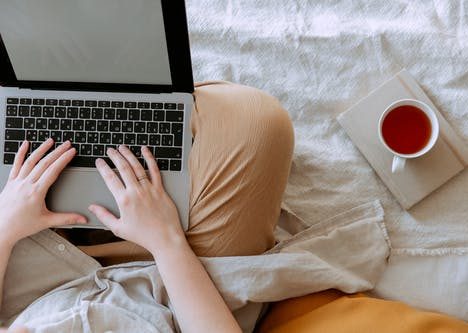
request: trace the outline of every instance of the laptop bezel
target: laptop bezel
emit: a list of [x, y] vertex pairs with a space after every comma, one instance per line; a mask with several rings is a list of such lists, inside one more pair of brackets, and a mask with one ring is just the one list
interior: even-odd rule
[[100, 92], [153, 93], [169, 93], [173, 92], [192, 93], [194, 89], [191, 59], [185, 4], [184, 0], [161, 0], [168, 51], [172, 84], [167, 85], [133, 84], [111, 83], [75, 82], [53, 81], [40, 81], [18, 80], [16, 76], [11, 62], [0, 32], [0, 86], [47, 90], [93, 91]]

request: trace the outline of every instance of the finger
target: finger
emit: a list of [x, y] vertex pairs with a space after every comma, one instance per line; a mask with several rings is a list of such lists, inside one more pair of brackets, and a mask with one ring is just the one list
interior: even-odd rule
[[12, 179], [17, 177], [20, 170], [22, 166], [29, 148], [29, 142], [24, 140], [15, 156], [14, 162], [12, 168], [10, 172], [9, 179]]
[[50, 187], [57, 179], [60, 174], [66, 166], [73, 158], [76, 153], [76, 148], [71, 148], [64, 153], [50, 165], [40, 177], [37, 181], [39, 188], [43, 189], [43, 190], [47, 191]]
[[160, 172], [155, 158], [152, 153], [148, 147], [144, 146], [142, 148], [142, 153], [148, 167], [153, 184], [158, 185], [158, 186], [162, 184]]
[[[127, 146], [123, 145], [119, 145], [119, 151], [126, 159], [132, 168], [136, 176], [137, 180], [141, 177], [145, 177], [146, 173], [143, 167], [134, 154], [129, 150]], [[139, 181], [139, 183], [143, 183], [141, 182]]]
[[54, 141], [50, 138], [43, 143], [31, 154], [29, 158], [27, 158], [18, 175], [20, 178], [24, 178], [29, 175], [29, 174], [34, 167], [37, 163], [52, 146]]
[[125, 158], [116, 150], [112, 148], [109, 148], [107, 153], [110, 158], [116, 167], [126, 186], [127, 187], [131, 186], [136, 187], [138, 182], [137, 182], [135, 174], [132, 168]]
[[110, 167], [103, 159], [98, 158], [96, 161], [96, 165], [97, 169], [104, 181], [106, 185], [115, 198], [117, 198], [119, 192], [120, 192], [126, 189], [114, 171]]
[[73, 213], [57, 213], [51, 212], [45, 217], [47, 220], [49, 228], [50, 227], [55, 227], [68, 225], [79, 224], [85, 224], [87, 223], [87, 219], [83, 216], [79, 214]]
[[93, 204], [88, 207], [88, 208], [97, 218], [100, 222], [101, 222], [108, 228], [112, 231], [116, 230], [118, 223], [119, 225], [119, 220], [110, 212], [105, 208], [101, 206]]
[[55, 161], [69, 149], [71, 144], [70, 141], [66, 141], [59, 146], [53, 151], [44, 158], [41, 160], [39, 162], [33, 169], [27, 177], [33, 181], [37, 181], [50, 165]]

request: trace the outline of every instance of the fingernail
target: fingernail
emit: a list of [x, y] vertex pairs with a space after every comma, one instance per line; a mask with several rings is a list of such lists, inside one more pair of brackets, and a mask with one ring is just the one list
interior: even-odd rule
[[104, 161], [100, 158], [99, 158], [97, 159], [96, 159], [95, 163], [97, 164], [95, 165], [101, 166], [99, 165], [103, 165]]
[[78, 223], [82, 224], [87, 223], [87, 220], [83, 218], [78, 218], [80, 219], [77, 219], [76, 223]]
[[89, 205], [91, 206], [88, 206], [88, 210], [93, 211], [94, 206], [93, 205]]
[[141, 150], [145, 151], [148, 151], [148, 147], [146, 146], [142, 146], [141, 149]]

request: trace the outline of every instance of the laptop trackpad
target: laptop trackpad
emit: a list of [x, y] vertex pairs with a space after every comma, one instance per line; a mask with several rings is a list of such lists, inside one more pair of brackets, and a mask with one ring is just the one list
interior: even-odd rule
[[57, 181], [51, 188], [46, 198], [47, 206], [50, 210], [57, 212], [75, 212], [84, 215], [88, 220], [88, 225], [78, 225], [80, 227], [105, 228], [88, 209], [88, 206], [93, 203], [101, 205], [111, 211], [115, 216], [119, 217], [119, 213], [117, 205], [111, 193], [107, 188], [103, 180], [97, 171], [84, 171], [76, 170], [66, 170], [62, 173]]

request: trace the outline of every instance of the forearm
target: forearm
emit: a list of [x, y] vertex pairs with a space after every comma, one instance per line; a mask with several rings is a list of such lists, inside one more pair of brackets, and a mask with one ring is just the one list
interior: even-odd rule
[[152, 251], [154, 257], [172, 303], [180, 326], [183, 332], [241, 332], [240, 328], [233, 316], [208, 274], [199, 260], [193, 252], [185, 239], [181, 239], [171, 244], [170, 246], [156, 252]]

